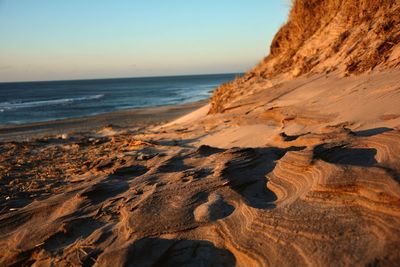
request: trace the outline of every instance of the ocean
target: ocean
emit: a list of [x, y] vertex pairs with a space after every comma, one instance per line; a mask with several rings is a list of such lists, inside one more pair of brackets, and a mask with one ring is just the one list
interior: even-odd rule
[[237, 74], [218, 74], [214, 75], [204, 75], [157, 77], [105, 79], [89, 80], [57, 81], [34, 82], [0, 83], [0, 125], [19, 124], [73, 118], [104, 113], [126, 109], [180, 104], [197, 101], [208, 98], [213, 90], [221, 84], [234, 79]]

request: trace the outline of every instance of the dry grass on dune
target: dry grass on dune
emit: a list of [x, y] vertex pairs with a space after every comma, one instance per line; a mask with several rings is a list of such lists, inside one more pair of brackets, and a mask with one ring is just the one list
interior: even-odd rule
[[280, 78], [282, 80], [310, 73], [320, 73], [337, 71], [345, 75], [358, 74], [376, 69], [386, 69], [400, 66], [400, 1], [396, 0], [295, 0], [292, 4], [292, 8], [287, 22], [276, 34], [270, 46], [270, 54], [243, 77], [222, 86], [216, 90], [211, 100], [211, 108], [210, 113], [223, 112], [225, 104], [246, 93], [248, 87], [260, 80]]
[[[296, 66], [296, 64], [300, 64], [302, 69], [297, 75], [305, 73], [312, 69], [313, 65], [320, 63], [316, 61], [307, 62], [307, 57], [296, 60], [295, 56], [298, 50], [307, 43], [308, 40], [326, 27], [331, 27], [331, 32], [335, 34], [334, 29], [343, 29], [331, 48], [338, 53], [343, 42], [350, 39], [356, 39], [360, 44], [357, 49], [362, 51], [364, 56], [358, 57], [357, 63], [350, 62], [346, 69], [351, 72], [362, 72], [374, 67], [384, 61], [391, 48], [400, 42], [400, 33], [397, 25], [400, 23], [400, 2], [395, 0], [363, 0], [359, 1], [347, 0], [298, 0], [293, 2], [293, 6], [290, 13], [288, 22], [283, 26], [272, 41], [270, 49], [271, 53], [256, 69], [261, 72], [265, 71], [262, 64], [275, 57], [281, 57], [278, 61], [271, 72], [275, 74], [280, 72], [287, 71]], [[379, 40], [375, 46], [362, 46], [375, 41]], [[352, 52], [357, 52], [355, 47], [352, 51], [349, 51], [348, 57], [351, 57]], [[355, 28], [362, 28], [364, 34], [359, 33]], [[332, 51], [320, 51], [320, 54], [331, 52]], [[312, 55], [309, 59], [318, 57], [316, 55]], [[334, 19], [340, 16], [340, 22]], [[370, 55], [369, 50], [376, 52]], [[368, 34], [371, 30], [375, 35]]]

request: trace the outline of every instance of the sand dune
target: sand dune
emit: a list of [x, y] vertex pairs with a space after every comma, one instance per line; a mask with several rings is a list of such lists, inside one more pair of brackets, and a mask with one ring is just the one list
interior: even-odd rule
[[0, 266], [7, 266], [233, 266], [399, 266], [400, 255], [400, 93], [398, 1], [296, 0], [287, 24], [278, 33], [271, 47], [271, 55], [243, 77], [222, 86], [215, 92], [209, 104], [192, 113], [166, 124], [132, 129], [128, 127], [111, 127], [82, 134], [72, 133], [61, 138], [42, 137], [28, 141], [0, 143], [1, 198], [0, 203]]
[[[3, 144], [3, 162], [26, 151], [33, 155], [22, 158], [31, 165], [30, 172], [49, 172], [48, 178], [26, 180], [18, 183], [23, 189], [16, 210], [3, 211], [0, 220], [2, 265], [24, 264], [45, 265], [82, 265], [173, 266], [182, 265], [205, 266], [224, 266], [365, 265], [369, 264], [396, 265], [400, 256], [400, 188], [399, 184], [400, 160], [400, 111], [399, 70], [366, 74], [355, 78], [339, 78], [334, 75], [304, 78], [284, 83], [265, 91], [261, 89], [235, 103], [225, 113], [205, 116], [204, 108], [181, 120], [137, 134], [113, 132], [107, 136], [98, 135], [79, 140], [73, 136], [65, 140], [39, 140], [32, 142]], [[3, 164], [11, 172], [15, 166]], [[22, 165], [18, 171], [27, 174]]]

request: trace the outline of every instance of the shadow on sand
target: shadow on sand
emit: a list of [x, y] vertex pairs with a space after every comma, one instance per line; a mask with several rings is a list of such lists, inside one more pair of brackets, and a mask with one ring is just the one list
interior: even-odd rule
[[152, 238], [143, 238], [132, 244], [128, 249], [128, 256], [126, 260], [125, 266], [165, 266], [163, 267], [175, 266], [235, 266], [236, 260], [233, 254], [229, 250], [218, 248], [211, 242], [203, 240], [187, 240]]

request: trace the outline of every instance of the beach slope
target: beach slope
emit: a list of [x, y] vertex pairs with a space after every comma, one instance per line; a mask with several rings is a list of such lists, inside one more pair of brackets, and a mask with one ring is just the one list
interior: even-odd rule
[[[24, 265], [47, 266], [53, 265], [120, 266], [395, 266], [400, 262], [400, 77], [398, 47], [399, 23], [388, 30], [392, 40], [384, 58], [377, 59], [365, 70], [365, 58], [350, 70], [324, 61], [324, 67], [293, 72], [295, 65], [287, 65], [284, 44], [254, 71], [217, 89], [209, 104], [190, 114], [163, 125], [149, 126], [139, 131], [108, 127], [86, 135], [71, 135], [64, 138], [42, 138], [21, 142], [4, 142], [0, 145], [2, 186], [0, 225], [0, 266]], [[399, 1], [358, 1], [361, 8], [369, 8], [368, 16], [396, 21]], [[304, 9], [322, 13], [330, 2], [340, 18], [347, 15], [336, 3], [349, 4], [349, 1], [294, 1], [294, 15]], [[311, 38], [319, 38], [329, 22], [322, 21], [312, 32], [303, 33], [304, 42], [297, 43], [306, 51]], [[346, 26], [352, 32], [357, 32], [364, 24], [348, 19]], [[340, 65], [343, 59], [333, 60]], [[348, 49], [347, 44], [337, 49]]]

